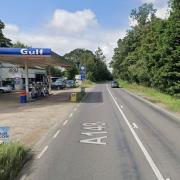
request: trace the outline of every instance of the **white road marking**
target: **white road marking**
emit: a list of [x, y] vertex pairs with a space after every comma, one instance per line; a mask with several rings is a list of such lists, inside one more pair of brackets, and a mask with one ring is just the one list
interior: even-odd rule
[[68, 120], [65, 120], [63, 124], [64, 127], [68, 122]]
[[47, 150], [48, 148], [48, 146], [45, 146], [43, 150], [41, 152], [37, 157], [37, 159], [40, 159]]
[[99, 125], [104, 126], [107, 124], [105, 123], [100, 122], [97, 122], [93, 123], [84, 123], [81, 125], [86, 126], [88, 127], [89, 125], [90, 127], [93, 126], [101, 126]]
[[104, 137], [101, 137], [89, 139], [80, 140], [81, 143], [92, 144], [102, 145], [106, 145], [106, 142], [102, 142], [103, 139], [107, 139], [107, 136], [102, 136]]
[[97, 127], [84, 127], [84, 129], [88, 130], [92, 130], [101, 131], [107, 127], [99, 126], [95, 126]]
[[130, 130], [136, 141], [143, 153], [149, 164], [152, 169], [158, 180], [165, 180], [160, 171], [157, 167], [153, 160], [152, 159], [150, 155], [146, 149], [138, 136], [131, 125], [127, 118], [119, 106], [117, 102], [110, 91], [107, 85], [106, 87], [107, 89], [114, 102], [118, 109], [125, 121]]
[[138, 125], [137, 127], [136, 123], [132, 123], [134, 129], [138, 129]]
[[73, 114], [72, 112], [69, 116], [70, 119], [73, 115]]
[[107, 134], [107, 132], [103, 132], [105, 131], [101, 132], [89, 132], [81, 133], [82, 135], [93, 136], [95, 134]]
[[53, 139], [55, 139], [61, 131], [62, 130], [59, 130], [54, 134]]
[[123, 108], [122, 104], [121, 106], [120, 106], [122, 110]]
[[26, 179], [26, 175], [23, 175], [20, 180], [25, 180]]
[[166, 180], [172, 180], [170, 178], [166, 178]]

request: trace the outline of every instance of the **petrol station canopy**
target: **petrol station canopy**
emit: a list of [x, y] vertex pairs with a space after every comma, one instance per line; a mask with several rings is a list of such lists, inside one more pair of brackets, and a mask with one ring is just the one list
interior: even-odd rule
[[63, 59], [63, 57], [59, 55], [52, 51], [48, 48], [0, 48], [0, 63], [10, 63], [16, 65], [18, 65], [23, 68], [26, 62], [29, 68], [37, 67], [41, 67], [43, 68], [49, 66], [55, 66], [68, 67], [71, 65], [67, 61]]

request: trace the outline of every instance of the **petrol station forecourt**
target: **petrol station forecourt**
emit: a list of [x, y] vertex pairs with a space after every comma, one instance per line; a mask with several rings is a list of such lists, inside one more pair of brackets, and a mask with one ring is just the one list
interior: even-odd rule
[[[52, 95], [45, 98], [40, 98], [39, 100], [35, 101], [25, 104], [20, 104], [18, 97], [20, 92], [7, 93], [0, 95], [0, 126], [3, 127], [5, 126], [10, 127], [10, 141], [15, 142], [19, 142], [31, 147], [33, 147], [47, 132], [50, 129], [56, 124], [62, 122], [75, 105], [75, 103], [70, 102], [69, 98], [72, 91], [75, 92], [79, 91], [79, 89], [68, 89], [64, 90], [56, 91], [51, 91]], [[43, 68], [53, 66], [57, 66], [68, 67], [71, 65], [64, 60], [57, 54], [50, 49], [36, 48], [0, 48], [0, 63], [9, 63], [24, 68], [26, 71], [26, 93], [28, 94], [29, 91], [28, 86], [29, 85], [28, 70], [30, 68], [39, 67]], [[49, 86], [51, 88], [50, 83]]]
[[[29, 90], [29, 84], [28, 69], [31, 68], [36, 68], [38, 67], [43, 68], [47, 67], [56, 66], [67, 67], [71, 65], [66, 61], [59, 55], [54, 52], [49, 48], [0, 48], [0, 63], [9, 63], [15, 65], [16, 65], [25, 69], [25, 90], [28, 98]], [[49, 92], [51, 92], [51, 83], [50, 78], [51, 74], [49, 72], [49, 82], [48, 80], [49, 86]]]

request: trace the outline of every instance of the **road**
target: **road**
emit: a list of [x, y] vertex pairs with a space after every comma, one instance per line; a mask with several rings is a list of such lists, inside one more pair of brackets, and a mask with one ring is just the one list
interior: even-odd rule
[[43, 147], [32, 163], [23, 174], [21, 179], [34, 180], [158, 180], [180, 180], [180, 120], [171, 117], [165, 113], [159, 111], [129, 94], [121, 88], [112, 89], [109, 84], [98, 84], [87, 96], [85, 100], [79, 104], [77, 106], [57, 129], [49, 142], [45, 143]]

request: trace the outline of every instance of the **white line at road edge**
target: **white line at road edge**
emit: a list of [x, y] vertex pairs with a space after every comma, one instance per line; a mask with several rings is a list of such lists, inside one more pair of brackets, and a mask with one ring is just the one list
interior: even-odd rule
[[61, 130], [59, 130], [54, 134], [53, 139], [55, 139], [57, 137]]
[[65, 122], [64, 120], [63, 126], [65, 126], [68, 122], [68, 120], [66, 120]]
[[37, 159], [40, 159], [47, 150], [48, 148], [48, 146], [45, 146], [43, 150], [41, 152], [37, 157]]
[[121, 109], [113, 96], [108, 87], [108, 85], [106, 85], [106, 87], [109, 93], [116, 105], [121, 114], [130, 130], [134, 137], [136, 141], [143, 153], [149, 164], [156, 176], [158, 180], [165, 180], [161, 173], [152, 159], [150, 155], [146, 149], [138, 136], [131, 125], [127, 118]]

